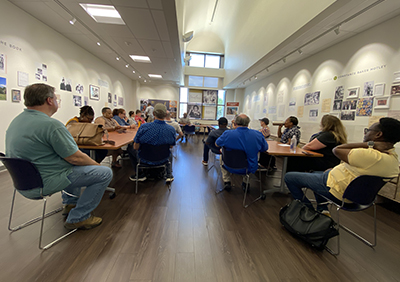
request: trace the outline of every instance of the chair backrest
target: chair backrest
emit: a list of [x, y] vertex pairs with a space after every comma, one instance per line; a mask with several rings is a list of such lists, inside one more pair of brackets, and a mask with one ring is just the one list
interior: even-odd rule
[[222, 157], [224, 164], [225, 165], [230, 168], [235, 169], [247, 169], [248, 167], [247, 155], [246, 155], [245, 151], [239, 150], [233, 150], [223, 147], [222, 150]]
[[158, 145], [152, 145], [144, 143], [142, 145], [141, 143], [138, 152], [138, 154], [139, 158], [147, 161], [156, 162], [164, 160], [168, 158], [169, 158], [171, 152], [170, 151], [170, 146], [172, 146], [168, 144]]
[[363, 205], [368, 205], [374, 202], [376, 196], [379, 191], [387, 182], [391, 178], [385, 178], [377, 176], [363, 175], [354, 179], [347, 187], [343, 195], [343, 198], [347, 199], [355, 203]]
[[193, 125], [185, 125], [184, 128], [184, 132], [187, 133], [194, 133], [195, 131], [195, 126]]
[[7, 169], [11, 176], [14, 184], [14, 187], [18, 190], [29, 190], [37, 188], [42, 188], [43, 184], [42, 179], [39, 172], [34, 164], [29, 161], [23, 159], [17, 158], [11, 158], [5, 157], [4, 153], [0, 153], [0, 160], [4, 165]]

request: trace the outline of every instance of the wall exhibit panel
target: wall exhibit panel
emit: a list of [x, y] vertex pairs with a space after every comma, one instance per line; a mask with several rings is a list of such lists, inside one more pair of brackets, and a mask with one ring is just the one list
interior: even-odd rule
[[[285, 106], [285, 119], [289, 114], [289, 101], [296, 98], [296, 108], [304, 107], [304, 114], [299, 119], [302, 132], [302, 141], [307, 142], [312, 134], [318, 131], [321, 117], [327, 112], [321, 112], [323, 99], [331, 99], [331, 113], [339, 114], [341, 110], [333, 112], [333, 105], [336, 89], [342, 85], [345, 93], [343, 100], [346, 100], [347, 90], [352, 87], [360, 87], [359, 98], [363, 98], [365, 82], [386, 83], [384, 96], [390, 95], [390, 88], [392, 84], [394, 72], [399, 71], [400, 59], [400, 41], [394, 40], [392, 35], [396, 33], [396, 27], [400, 25], [400, 17], [398, 16], [316, 54], [281, 71], [251, 85], [245, 89], [244, 106], [244, 111], [253, 118], [253, 112], [251, 107], [247, 107], [247, 103], [260, 91], [268, 93], [268, 108], [273, 110], [271, 114], [268, 110], [265, 115], [274, 121], [277, 117], [278, 106], [283, 103], [281, 96], [284, 85], [288, 91], [283, 94], [283, 102]], [[370, 116], [356, 116], [354, 121], [342, 121], [347, 130], [349, 142], [359, 142], [363, 137], [363, 128], [368, 126]], [[304, 98], [306, 93], [311, 93], [320, 91], [319, 105], [304, 105]], [[393, 96], [390, 102], [390, 110], [400, 109], [400, 96]], [[388, 115], [388, 109], [373, 109], [372, 116], [384, 116]], [[318, 109], [318, 117], [314, 120], [309, 116], [310, 110]], [[277, 128], [271, 128], [271, 132], [275, 133]]]
[[[57, 94], [61, 96], [61, 107], [53, 117], [64, 123], [70, 118], [79, 114], [79, 107], [74, 105], [73, 95], [81, 97], [82, 106], [86, 98], [95, 111], [96, 116], [101, 115], [101, 110], [105, 105], [113, 107], [114, 95], [124, 98], [124, 107], [128, 110], [135, 105], [131, 99], [127, 99], [128, 96], [136, 96], [136, 90], [131, 79], [122, 74], [52, 29], [7, 1], [0, 1], [0, 9], [3, 15], [0, 19], [0, 54], [5, 54], [7, 59], [7, 73], [1, 73], [0, 77], [7, 78], [7, 101], [0, 101], [0, 108], [3, 115], [3, 121], [0, 125], [0, 151], [5, 151], [4, 142], [6, 129], [13, 118], [24, 110], [23, 100], [19, 103], [11, 102], [11, 89], [20, 90], [23, 96], [24, 87], [18, 85], [18, 71], [29, 74], [29, 84], [42, 82], [54, 86]], [[89, 99], [89, 85], [94, 85], [100, 87], [100, 97], [98, 101]], [[47, 81], [39, 80], [35, 78], [38, 66], [47, 65]], [[62, 76], [71, 81], [71, 92], [60, 89]], [[75, 88], [77, 84], [81, 84], [83, 88], [83, 93], [78, 93]], [[108, 93], [112, 93], [113, 103], [108, 104]]]

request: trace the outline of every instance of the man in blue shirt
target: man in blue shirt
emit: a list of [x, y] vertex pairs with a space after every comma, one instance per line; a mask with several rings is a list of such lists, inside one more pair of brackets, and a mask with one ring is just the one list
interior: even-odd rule
[[[167, 112], [165, 105], [159, 103], [155, 105], [153, 113], [155, 119], [154, 122], [142, 124], [139, 129], [134, 139], [134, 144], [128, 146], [128, 152], [134, 169], [136, 169], [137, 164], [138, 160], [138, 150], [140, 151], [140, 144], [160, 145], [169, 144], [172, 148], [176, 143], [176, 136], [175, 129], [171, 126], [167, 124], [164, 120], [166, 116]], [[171, 182], [175, 179], [172, 175], [171, 161], [172, 155], [170, 154], [168, 158], [155, 162], [140, 160], [146, 163], [152, 165], [156, 165], [164, 163], [169, 159], [170, 161], [166, 169], [166, 182]], [[138, 181], [145, 181], [148, 177], [143, 173], [139, 171]], [[136, 175], [129, 176], [131, 181], [136, 181]]]
[[[244, 114], [240, 114], [235, 118], [236, 130], [231, 130], [225, 131], [216, 141], [216, 145], [219, 147], [224, 147], [229, 150], [241, 150], [245, 152], [247, 156], [248, 166], [248, 173], [253, 173], [257, 171], [258, 167], [258, 153], [261, 152], [267, 151], [268, 147], [268, 143], [266, 142], [264, 137], [261, 132], [247, 128], [250, 122], [250, 118]], [[222, 160], [221, 165], [222, 176], [224, 183], [224, 189], [228, 190], [231, 188], [230, 173], [245, 173], [245, 171], [236, 170], [228, 167], [226, 171], [222, 166]]]
[[210, 150], [216, 154], [220, 154], [220, 149], [216, 147], [215, 142], [228, 128], [227, 129], [228, 120], [224, 117], [220, 117], [222, 118], [218, 119], [218, 124], [219, 128], [216, 130], [214, 130], [210, 133], [209, 134], [207, 139], [206, 140], [204, 145], [203, 158], [202, 164], [206, 166], [208, 165], [209, 151]]
[[[24, 93], [25, 104], [27, 108], [12, 121], [6, 133], [6, 157], [25, 159], [33, 163], [38, 169], [43, 181], [43, 194], [48, 195], [63, 190], [67, 192], [62, 195], [64, 207], [63, 215], [68, 216], [64, 226], [68, 229], [91, 229], [101, 224], [102, 219], [91, 214], [101, 200], [105, 190], [112, 179], [112, 172], [110, 168], [102, 166], [80, 151], [73, 138], [62, 122], [50, 117], [58, 110], [58, 105], [54, 87], [41, 83], [27, 86]], [[40, 196], [40, 188], [19, 192], [26, 197], [34, 199]], [[81, 194], [81, 187], [87, 186], [85, 190]]]

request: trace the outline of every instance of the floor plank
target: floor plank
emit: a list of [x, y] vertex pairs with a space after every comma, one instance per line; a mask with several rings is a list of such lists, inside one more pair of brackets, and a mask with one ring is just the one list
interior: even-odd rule
[[[202, 164], [202, 135], [178, 144], [173, 163], [174, 180], [169, 191], [163, 181], [147, 181], [139, 184], [139, 194], [134, 193], [135, 184], [127, 178], [134, 173], [129, 160], [123, 161], [123, 168], [114, 169], [114, 178], [110, 185], [116, 188], [117, 197], [111, 201], [106, 193], [94, 214], [103, 218], [103, 224], [92, 230], [76, 232], [47, 251], [41, 252], [38, 248], [39, 223], [10, 234], [7, 228], [12, 192], [12, 180], [7, 172], [0, 172], [0, 231], [1, 264], [0, 281], [83, 281], [126, 282], [183, 281], [187, 282], [258, 281], [400, 281], [400, 215], [378, 205], [378, 245], [371, 249], [341, 229], [341, 254], [335, 258], [325, 251], [318, 251], [289, 234], [280, 224], [278, 214], [281, 207], [291, 201], [291, 195], [269, 194], [265, 200], [254, 203], [245, 210], [242, 206], [243, 194], [240, 177], [232, 177], [232, 183], [236, 186], [229, 192], [215, 193], [223, 184], [215, 168], [209, 171]], [[372, 234], [372, 209], [364, 212], [340, 214], [341, 222], [370, 238]], [[39, 201], [28, 201], [18, 194], [14, 222], [20, 223], [42, 210]], [[57, 214], [45, 220], [45, 242], [65, 232], [62, 214]], [[48, 201], [48, 209], [60, 207], [60, 195], [54, 195]], [[279, 183], [279, 179], [262, 176], [265, 189]], [[258, 197], [258, 183], [252, 180], [249, 198]], [[333, 246], [336, 241], [332, 240], [328, 243]]]

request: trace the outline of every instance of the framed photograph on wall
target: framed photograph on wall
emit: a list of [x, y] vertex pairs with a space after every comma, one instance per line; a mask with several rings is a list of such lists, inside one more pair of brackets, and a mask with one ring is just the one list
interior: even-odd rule
[[398, 85], [393, 85], [391, 86], [391, 90], [390, 94], [393, 95], [400, 95], [400, 84], [396, 84]]
[[98, 86], [90, 85], [89, 88], [89, 95], [90, 99], [95, 100], [99, 100], [100, 96], [100, 88]]
[[375, 83], [374, 96], [383, 96], [384, 94], [385, 88], [385, 84], [383, 83], [377, 83], [376, 85]]
[[359, 93], [359, 89], [361, 88], [358, 87], [350, 87], [352, 88], [348, 88], [347, 93], [346, 99], [351, 99], [358, 98]]
[[20, 102], [21, 100], [21, 94], [20, 90], [13, 89], [11, 90], [12, 94], [12, 102]]
[[390, 105], [390, 96], [385, 96], [387, 97], [375, 97], [374, 109], [389, 109]]

